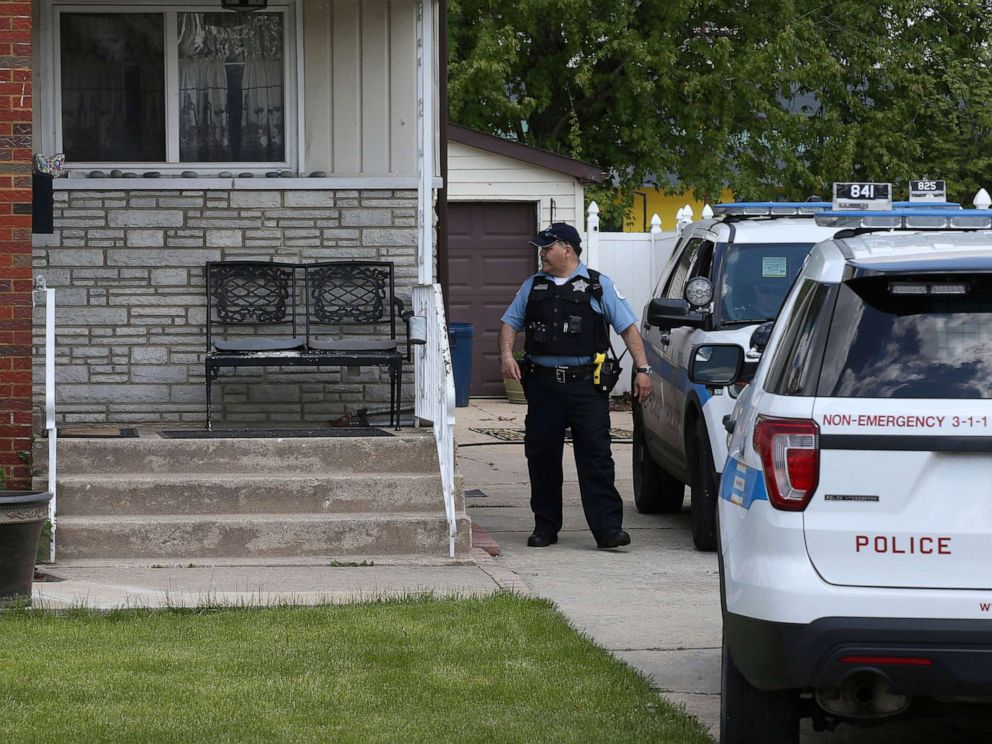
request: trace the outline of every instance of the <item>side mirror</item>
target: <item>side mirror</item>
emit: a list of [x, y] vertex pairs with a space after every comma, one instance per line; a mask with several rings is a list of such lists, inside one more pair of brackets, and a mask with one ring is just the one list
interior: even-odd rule
[[695, 383], [714, 386], [721, 386], [728, 385], [738, 380], [744, 363], [744, 350], [738, 344], [705, 344], [694, 347], [691, 353], [688, 374], [690, 380]]
[[702, 314], [693, 312], [688, 300], [680, 299], [659, 298], [651, 301], [648, 306], [647, 321], [649, 326], [656, 326], [664, 330], [670, 330], [675, 327], [682, 326], [690, 326], [698, 328], [704, 327], [707, 319]]
[[750, 347], [759, 354], [763, 352], [767, 345], [774, 327], [774, 321], [768, 321], [758, 326], [751, 335], [750, 342]]
[[686, 300], [678, 299], [659, 298], [651, 301], [648, 308], [648, 322], [654, 325], [661, 325], [663, 321], [685, 317], [689, 314], [690, 306]]

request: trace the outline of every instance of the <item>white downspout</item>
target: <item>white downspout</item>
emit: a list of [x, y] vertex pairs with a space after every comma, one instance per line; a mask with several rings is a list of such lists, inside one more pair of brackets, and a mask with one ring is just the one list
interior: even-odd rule
[[435, 46], [434, 0], [420, 0], [418, 4], [418, 68], [420, 73], [418, 77], [418, 134], [419, 138], [418, 157], [418, 281], [421, 285], [434, 283], [433, 216], [433, 206], [435, 102], [434, 97], [434, 68]]

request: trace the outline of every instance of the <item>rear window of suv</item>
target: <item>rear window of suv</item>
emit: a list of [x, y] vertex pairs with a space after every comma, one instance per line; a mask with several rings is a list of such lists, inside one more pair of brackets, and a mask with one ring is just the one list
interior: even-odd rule
[[[840, 285], [816, 393], [826, 397], [981, 399], [992, 398], [992, 275], [957, 276], [945, 274], [907, 278], [887, 276], [854, 279]], [[959, 292], [963, 284], [964, 294], [943, 294], [949, 291]]]

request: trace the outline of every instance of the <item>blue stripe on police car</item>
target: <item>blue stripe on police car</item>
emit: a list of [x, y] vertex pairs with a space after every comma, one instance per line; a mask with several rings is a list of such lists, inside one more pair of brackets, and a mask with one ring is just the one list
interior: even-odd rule
[[721, 479], [720, 498], [745, 509], [750, 509], [753, 502], [762, 500], [767, 501], [768, 497], [763, 474], [759, 469], [751, 468], [731, 456], [728, 460]]

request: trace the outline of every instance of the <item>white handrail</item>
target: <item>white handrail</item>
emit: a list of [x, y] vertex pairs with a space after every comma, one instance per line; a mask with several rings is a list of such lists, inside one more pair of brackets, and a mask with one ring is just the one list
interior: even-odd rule
[[[45, 415], [48, 440], [48, 489], [51, 495], [49, 502], [50, 544], [49, 560], [55, 562], [56, 540], [57, 451], [57, 439], [55, 381], [55, 317], [56, 301], [54, 288], [48, 288], [44, 276], [39, 276], [36, 280], [36, 294], [44, 293], [46, 314], [45, 333]], [[35, 294], [31, 300], [35, 304]]]
[[412, 303], [415, 315], [424, 318], [426, 326], [426, 343], [414, 347], [416, 397], [415, 402], [415, 417], [432, 422], [440, 469], [445, 510], [449, 528], [449, 557], [454, 558], [457, 533], [454, 492], [455, 468], [454, 426], [455, 422], [455, 389], [452, 364], [440, 284], [434, 284], [413, 286]]

